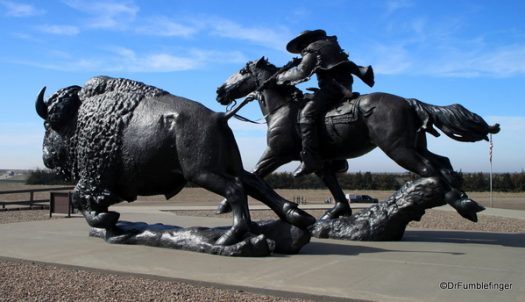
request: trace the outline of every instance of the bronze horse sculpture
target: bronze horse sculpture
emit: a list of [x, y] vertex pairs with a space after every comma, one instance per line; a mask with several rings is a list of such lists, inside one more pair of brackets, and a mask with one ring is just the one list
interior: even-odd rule
[[[427, 148], [426, 132], [439, 136], [433, 125], [450, 137], [458, 141], [471, 142], [487, 139], [487, 134], [499, 132], [499, 125], [489, 126], [481, 117], [458, 104], [447, 106], [436, 106], [386, 93], [379, 92], [365, 95], [349, 94], [325, 114], [325, 118], [319, 123], [320, 145], [321, 154], [324, 159], [324, 168], [317, 174], [329, 189], [336, 200], [335, 206], [322, 216], [322, 220], [351, 215], [352, 211], [336, 177], [336, 172], [345, 172], [348, 168], [347, 159], [361, 156], [378, 147], [400, 166], [423, 177], [437, 177], [443, 182], [445, 201], [455, 208], [460, 215], [472, 221], [477, 221], [477, 212], [485, 209], [470, 198], [461, 190], [461, 177], [454, 171], [448, 158], [431, 152]], [[278, 85], [272, 80], [276, 74], [287, 67], [279, 69], [263, 57], [259, 60], [248, 62], [244, 68], [232, 75], [217, 89], [217, 101], [225, 106], [237, 99], [251, 94], [230, 113], [235, 113], [250, 100], [257, 99], [267, 124], [267, 148], [257, 163], [254, 174], [263, 178], [282, 165], [294, 160], [300, 160], [301, 145], [297, 127], [297, 117], [304, 99], [312, 95], [302, 93], [298, 88], [290, 85]], [[219, 209], [227, 209], [227, 202], [223, 201]]]

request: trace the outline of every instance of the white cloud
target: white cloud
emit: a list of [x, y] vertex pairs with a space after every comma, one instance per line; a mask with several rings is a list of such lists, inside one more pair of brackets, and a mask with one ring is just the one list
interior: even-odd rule
[[402, 74], [408, 71], [412, 67], [414, 63], [409, 51], [404, 44], [396, 43], [398, 44], [370, 44], [372, 50], [370, 51], [373, 57], [364, 61], [374, 62], [374, 71], [378, 74]]
[[414, 4], [411, 1], [407, 0], [391, 0], [386, 2], [386, 7], [385, 7], [387, 16], [388, 15], [390, 15], [398, 11], [399, 10], [410, 7]]
[[[366, 43], [367, 48], [361, 51], [366, 55], [366, 61], [371, 62], [378, 74], [400, 74], [423, 75], [451, 77], [507, 77], [525, 74], [525, 45], [521, 36], [511, 31], [497, 34], [512, 39], [502, 44], [500, 38], [494, 39], [494, 33], [472, 34], [467, 31], [470, 25], [467, 17], [453, 16], [448, 16], [438, 19], [423, 15], [411, 18], [402, 18], [392, 17], [385, 19], [386, 34], [381, 35]], [[411, 5], [404, 1], [393, 1], [388, 4], [393, 9], [397, 9]]]
[[91, 28], [108, 29], [126, 29], [129, 24], [134, 21], [139, 9], [132, 1], [95, 1], [73, 0], [65, 0], [64, 2], [69, 6], [90, 16], [87, 22], [87, 26]]
[[190, 57], [177, 56], [166, 53], [136, 54], [133, 50], [125, 48], [114, 48], [112, 53], [107, 54], [96, 59], [87, 58], [74, 61], [69, 64], [61, 67], [72, 70], [85, 70], [118, 72], [168, 72], [188, 70], [196, 68], [200, 62]]
[[106, 67], [100, 66], [97, 67], [103, 69], [110, 71], [146, 72], [158, 72], [179, 71], [192, 69], [196, 67], [197, 61], [187, 57], [176, 56], [166, 53], [157, 53], [142, 55], [137, 55], [136, 52], [131, 49], [120, 47], [109, 48], [109, 51], [113, 54], [108, 55], [104, 61], [100, 64], [107, 65]]
[[242, 52], [238, 51], [227, 51], [227, 52], [211, 50], [193, 49], [189, 51], [190, 56], [202, 62], [227, 63], [244, 63], [248, 60]]
[[45, 11], [34, 6], [29, 4], [22, 3], [11, 1], [0, 1], [0, 5], [2, 5], [6, 10], [5, 14], [8, 16], [15, 17], [29, 17], [39, 15], [41, 15], [45, 13]]
[[113, 51], [117, 56], [107, 59], [113, 62], [109, 64], [110, 71], [150, 72], [168, 72], [188, 70], [199, 68], [209, 61], [225, 63], [234, 62], [244, 62], [246, 58], [239, 52], [226, 52], [210, 51], [195, 49], [189, 51], [183, 55], [175, 55], [167, 53], [136, 54], [133, 50], [125, 48], [114, 48]]
[[[525, 44], [520, 45], [516, 44], [491, 47], [481, 38], [472, 39], [467, 42], [463, 41], [451, 41], [442, 36], [443, 42], [432, 38], [417, 40], [401, 40], [394, 42], [379, 43], [369, 42], [370, 49], [366, 55], [365, 60], [372, 63], [377, 74], [413, 74], [450, 77], [507, 77], [525, 74]], [[432, 40], [433, 45], [428, 44]]]
[[214, 18], [209, 21], [211, 29], [211, 33], [218, 36], [235, 39], [245, 40], [253, 43], [271, 48], [282, 50], [291, 36], [290, 31], [286, 28], [277, 26], [272, 28], [260, 27], [246, 27], [232, 21], [224, 19]]
[[493, 49], [486, 48], [469, 51], [468, 50], [462, 51], [458, 49], [451, 48], [446, 52], [438, 54], [430, 54], [426, 57], [414, 58], [414, 66], [419, 66], [418, 70], [411, 70], [416, 74], [451, 77], [463, 77], [467, 78], [476, 77], [507, 77], [525, 74], [525, 45], [508, 45]]
[[195, 24], [184, 24], [171, 19], [166, 17], [154, 17], [156, 18], [151, 18], [143, 23], [137, 27], [136, 32], [140, 34], [169, 37], [189, 37], [195, 34], [200, 30], [202, 26]]
[[11, 34], [13, 35], [12, 36], [18, 39], [32, 42], [39, 43], [43, 40], [41, 38], [27, 33], [19, 32], [15, 32]]
[[190, 58], [180, 57], [169, 54], [161, 53], [157, 54], [153, 54], [149, 55], [130, 63], [132, 63], [132, 71], [144, 71], [146, 72], [152, 70], [159, 72], [166, 71], [174, 71], [187, 70], [195, 68], [198, 63]]
[[477, 62], [480, 66], [485, 62], [486, 70], [484, 71], [492, 71], [494, 74], [504, 76], [518, 74], [525, 74], [525, 44], [520, 46], [513, 46], [497, 49], [496, 49], [492, 55], [485, 55], [478, 59], [481, 59]]
[[69, 25], [42, 25], [38, 27], [38, 30], [44, 33], [52, 34], [57, 35], [73, 36], [78, 34], [80, 31], [78, 27]]
[[82, 71], [105, 72], [172, 72], [196, 69], [201, 67], [209, 62], [233, 63], [241, 63], [247, 61], [241, 52], [226, 52], [210, 51], [195, 49], [190, 50], [181, 55], [176, 55], [166, 52], [157, 52], [141, 54], [131, 49], [122, 47], [109, 47], [97, 56], [80, 58], [70, 55], [63, 51], [50, 51], [49, 54], [54, 56], [58, 59], [51, 62], [35, 61], [16, 61], [15, 63], [47, 69], [63, 71]]
[[227, 19], [211, 16], [174, 19], [162, 16], [162, 17], [149, 18], [136, 28], [136, 33], [155, 36], [178, 37], [188, 38], [198, 33], [206, 32], [219, 37], [246, 41], [269, 48], [283, 50], [291, 35], [290, 31], [284, 27], [266, 27], [262, 26], [250, 27], [243, 25]]

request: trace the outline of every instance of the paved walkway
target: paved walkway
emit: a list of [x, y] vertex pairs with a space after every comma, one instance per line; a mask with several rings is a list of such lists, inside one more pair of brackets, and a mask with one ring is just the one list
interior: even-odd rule
[[[357, 242], [313, 239], [298, 255], [277, 255], [265, 258], [233, 258], [152, 247], [111, 245], [100, 239], [88, 237], [88, 226], [82, 218], [71, 218], [0, 225], [0, 256], [41, 262], [90, 268], [134, 274], [146, 274], [161, 278], [173, 278], [204, 282], [225, 286], [253, 288], [258, 292], [273, 290], [327, 297], [384, 301], [525, 301], [525, 234], [506, 234], [421, 230], [408, 230], [402, 242]], [[183, 226], [199, 225], [204, 226], [230, 225], [230, 219], [179, 216], [158, 210], [165, 208], [115, 206], [122, 215], [122, 220], [172, 224]]]

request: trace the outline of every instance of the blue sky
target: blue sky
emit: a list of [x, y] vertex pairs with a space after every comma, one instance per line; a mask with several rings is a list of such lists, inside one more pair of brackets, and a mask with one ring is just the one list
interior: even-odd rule
[[[48, 1], [0, 0], [0, 168], [30, 168], [43, 167], [41, 145], [44, 132], [41, 119], [34, 112], [34, 99], [40, 88], [46, 84], [49, 95], [57, 89], [74, 84], [81, 85], [92, 76], [105, 75], [135, 79], [167, 90], [174, 94], [197, 100], [217, 112], [225, 109], [215, 102], [215, 89], [232, 73], [238, 70], [248, 61], [265, 56], [276, 65], [283, 65], [293, 56], [284, 50], [288, 40], [304, 30], [322, 28], [332, 35], [337, 35], [342, 46], [357, 64], [374, 66], [376, 74], [376, 87], [368, 88], [357, 80], [353, 89], [362, 93], [381, 91], [419, 99], [437, 105], [459, 103], [482, 116], [490, 123], [501, 123], [502, 131], [494, 137], [494, 172], [517, 172], [525, 170], [525, 99], [525, 2], [521, 1], [402, 0], [384, 1], [202, 1], [196, 0], [154, 1], [88, 1], [80, 0]], [[488, 142], [468, 143], [455, 142], [443, 135], [439, 138], [429, 138], [429, 150], [450, 158], [455, 170], [468, 171], [489, 171]], [[234, 129], [246, 169], [252, 169], [265, 147], [265, 128], [233, 121], [229, 124]], [[404, 171], [377, 150], [361, 158], [350, 161], [350, 171]], [[245, 116], [260, 118], [256, 105], [251, 105], [241, 111]], [[294, 169], [294, 164], [285, 166], [282, 170]], [[305, 86], [315, 86], [314, 81]]]

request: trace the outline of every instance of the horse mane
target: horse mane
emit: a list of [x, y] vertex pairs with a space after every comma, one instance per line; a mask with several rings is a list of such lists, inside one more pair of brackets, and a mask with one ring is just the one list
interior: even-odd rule
[[247, 65], [253, 64], [254, 66], [270, 73], [273, 74], [279, 70], [280, 68], [269, 62], [268, 58], [264, 57], [259, 58], [261, 59], [250, 61]]
[[[267, 58], [263, 56], [258, 60], [251, 61], [249, 64], [251, 63], [255, 65], [256, 67], [268, 72], [268, 76], [266, 79], [273, 75], [281, 69], [282, 69], [282, 67], [278, 67], [273, 64], [269, 62], [268, 58]], [[288, 84], [284, 84], [278, 86], [280, 90], [281, 90], [285, 93], [290, 95], [294, 98], [302, 98], [303, 94], [303, 93], [300, 89], [293, 85]]]

